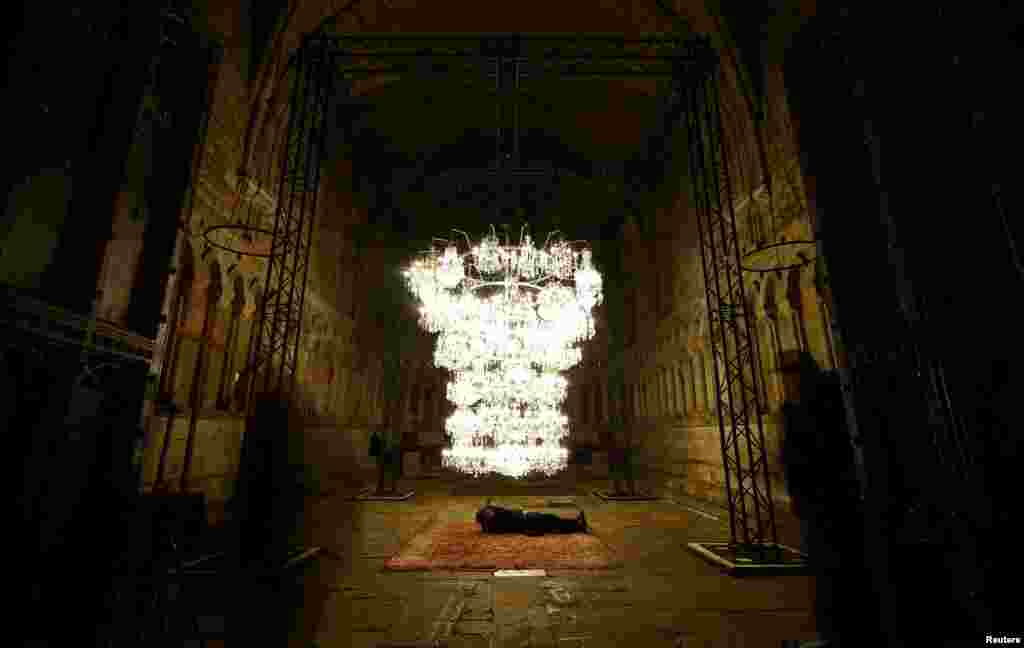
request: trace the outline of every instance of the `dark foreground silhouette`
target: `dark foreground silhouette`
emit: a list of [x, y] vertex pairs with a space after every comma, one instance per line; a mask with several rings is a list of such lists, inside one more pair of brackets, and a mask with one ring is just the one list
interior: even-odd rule
[[814, 576], [814, 600], [819, 634], [833, 646], [858, 645], [857, 640], [878, 634], [878, 620], [870, 603], [876, 598], [869, 585], [863, 536], [863, 511], [856, 478], [853, 453], [847, 428], [840, 380], [834, 373], [820, 371], [811, 355], [805, 352], [800, 355], [800, 401], [786, 401], [783, 407], [785, 426], [782, 454], [782, 461], [795, 512], [801, 521], [804, 545]]

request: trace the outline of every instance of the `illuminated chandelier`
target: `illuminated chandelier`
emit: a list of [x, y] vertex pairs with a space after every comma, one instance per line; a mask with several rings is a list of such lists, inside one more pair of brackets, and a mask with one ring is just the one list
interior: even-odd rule
[[492, 472], [520, 478], [535, 470], [550, 475], [567, 466], [568, 452], [563, 445], [568, 432], [568, 418], [557, 409], [549, 407], [530, 408], [521, 404], [519, 407], [485, 407], [475, 410], [460, 408], [446, 420], [446, 431], [453, 437], [452, 447], [445, 450], [444, 459], [446, 464], [463, 472], [479, 475]]
[[428, 332], [439, 333], [434, 363], [453, 372], [447, 398], [458, 407], [445, 425], [454, 442], [444, 454], [445, 464], [473, 474], [492, 472], [519, 477], [536, 470], [550, 475], [567, 466], [567, 419], [561, 412], [567, 389], [566, 379], [558, 374], [581, 361], [579, 343], [594, 335], [592, 308], [602, 301], [601, 278], [593, 266], [590, 249], [575, 250], [568, 242], [557, 240], [536, 248], [528, 233], [522, 233], [519, 244], [501, 243], [492, 228], [490, 235], [461, 253], [455, 243], [446, 241], [443, 252], [433, 251], [414, 261], [404, 273], [411, 290], [421, 303], [420, 323]]

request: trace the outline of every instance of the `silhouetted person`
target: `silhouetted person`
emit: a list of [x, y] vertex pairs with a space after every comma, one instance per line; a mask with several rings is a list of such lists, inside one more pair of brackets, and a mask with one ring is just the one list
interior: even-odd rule
[[873, 616], [875, 597], [870, 590], [863, 545], [863, 516], [851, 444], [847, 429], [841, 386], [837, 375], [820, 372], [810, 353], [801, 352], [799, 363], [799, 401], [787, 401], [783, 406], [785, 426], [782, 455], [788, 489], [794, 503], [794, 511], [801, 521], [805, 551], [815, 579], [814, 601], [819, 633], [834, 646], [853, 645], [879, 631]]
[[476, 520], [481, 526], [484, 533], [520, 533], [533, 536], [537, 536], [552, 533], [577, 533], [586, 532], [588, 528], [584, 512], [580, 511], [579, 515], [574, 520], [547, 513], [525, 512], [519, 509], [510, 509], [488, 505], [479, 510], [476, 516]]
[[287, 490], [286, 472], [288, 468], [287, 436], [289, 429], [288, 411], [285, 403], [271, 394], [260, 394], [254, 404], [253, 414], [247, 422], [234, 501], [234, 519], [239, 536], [241, 557], [246, 561], [259, 560], [278, 551], [287, 544], [288, 537], [291, 532], [292, 514], [295, 510], [301, 510], [301, 505], [289, 499], [295, 495]]

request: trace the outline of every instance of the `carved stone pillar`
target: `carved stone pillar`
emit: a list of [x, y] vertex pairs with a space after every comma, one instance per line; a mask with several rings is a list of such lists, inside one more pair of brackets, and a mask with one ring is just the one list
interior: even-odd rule
[[569, 404], [571, 427], [574, 439], [578, 444], [583, 442], [581, 418], [581, 390], [579, 384], [572, 386], [567, 395], [567, 399]]
[[696, 412], [696, 400], [694, 388], [694, 379], [692, 355], [688, 353], [683, 356], [681, 363], [681, 377], [683, 389], [684, 405], [686, 412], [688, 418]]
[[670, 409], [673, 417], [677, 417], [681, 415], [682, 408], [679, 399], [680, 394], [679, 390], [677, 369], [675, 363], [667, 369], [667, 379], [669, 383], [670, 395]]
[[703, 349], [697, 349], [693, 355], [693, 367], [695, 382], [695, 392], [696, 414], [702, 418], [706, 416], [709, 412], [708, 391], [707, 376]]
[[666, 367], [662, 367], [661, 374], [664, 403], [665, 402], [663, 416], [667, 417], [671, 417], [674, 413], [672, 398], [672, 390], [670, 382], [670, 370]]
[[655, 390], [656, 412], [656, 416], [661, 417], [665, 415], [664, 380], [663, 369], [659, 367], [655, 369], [655, 373], [652, 378], [653, 386]]
[[683, 413], [683, 406], [682, 408], [678, 368], [674, 363], [668, 370], [672, 397], [672, 409], [674, 417], [680, 417]]
[[164, 367], [164, 372], [161, 378], [161, 392], [166, 400], [173, 402], [181, 351], [182, 330], [186, 324], [191, 310], [191, 297], [194, 286], [194, 275], [191, 268], [186, 267], [182, 272], [182, 276], [177, 287], [178, 293], [175, 306], [172, 310], [172, 321], [170, 327], [168, 345], [169, 350], [167, 362]]
[[231, 400], [231, 386], [237, 352], [237, 346], [242, 313], [245, 305], [244, 295], [237, 286], [232, 304], [231, 318], [224, 349], [224, 359], [219, 383], [216, 407], [220, 410], [225, 410], [229, 408]]
[[662, 371], [665, 397], [665, 416], [669, 417], [674, 416], [675, 412], [674, 394], [671, 368], [667, 367]]
[[676, 365], [675, 369], [676, 381], [678, 391], [679, 415], [684, 418], [689, 414], [688, 387], [685, 377], [685, 360]]
[[662, 416], [665, 417], [672, 416], [671, 388], [669, 382], [669, 371], [667, 367], [661, 367], [659, 379], [660, 378], [663, 406]]
[[655, 378], [653, 374], [648, 374], [644, 387], [645, 391], [645, 400], [648, 418], [652, 418], [657, 416], [657, 391]]
[[188, 479], [191, 468], [198, 419], [203, 406], [203, 398], [206, 375], [206, 364], [208, 359], [211, 333], [216, 323], [219, 302], [222, 292], [219, 268], [214, 267], [211, 272], [212, 278], [207, 291], [207, 296], [201, 335], [191, 386], [189, 407], [191, 411], [179, 487], [180, 492], [186, 492]]
[[782, 370], [783, 362], [783, 345], [780, 330], [779, 318], [773, 313], [769, 313], [767, 328], [769, 339], [771, 362], [771, 373], [773, 377], [772, 383], [775, 388], [775, 392], [770, 404], [770, 411], [778, 411], [784, 399], [783, 376]]
[[658, 372], [659, 394], [661, 404], [659, 413], [663, 417], [670, 415], [670, 408], [668, 394], [667, 371], [663, 366]]
[[706, 342], [702, 355], [704, 364], [708, 421], [714, 420], [717, 415], [717, 399], [714, 367], [715, 357], [710, 342]]

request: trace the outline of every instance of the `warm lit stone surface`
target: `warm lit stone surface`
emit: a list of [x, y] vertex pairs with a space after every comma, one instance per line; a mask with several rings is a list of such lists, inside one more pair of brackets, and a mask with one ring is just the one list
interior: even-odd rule
[[[622, 504], [603, 502], [587, 493], [605, 482], [579, 483], [568, 492], [585, 511], [593, 532], [628, 558], [625, 567], [599, 572], [549, 571], [546, 577], [495, 578], [488, 572], [385, 572], [382, 563], [427, 523], [436, 520], [469, 520], [488, 497], [449, 495], [452, 484], [446, 480], [417, 480], [415, 499], [397, 504], [350, 502], [340, 495], [310, 500], [306, 512], [308, 541], [329, 550], [305, 588], [318, 596], [308, 596], [304, 618], [306, 640], [292, 644], [306, 647], [311, 636], [321, 648], [382, 645], [386, 642], [445, 639], [448, 646], [528, 647], [675, 646], [778, 646], [783, 639], [815, 637], [808, 576], [791, 576], [733, 579], [686, 550], [688, 540], [728, 539], [727, 514], [708, 503], [690, 499]], [[490, 497], [498, 505], [541, 509], [547, 497], [516, 493]], [[719, 521], [691, 512], [688, 508], [719, 517]], [[782, 541], [793, 542], [789, 534], [783, 529]], [[547, 509], [564, 514], [569, 508]]]

